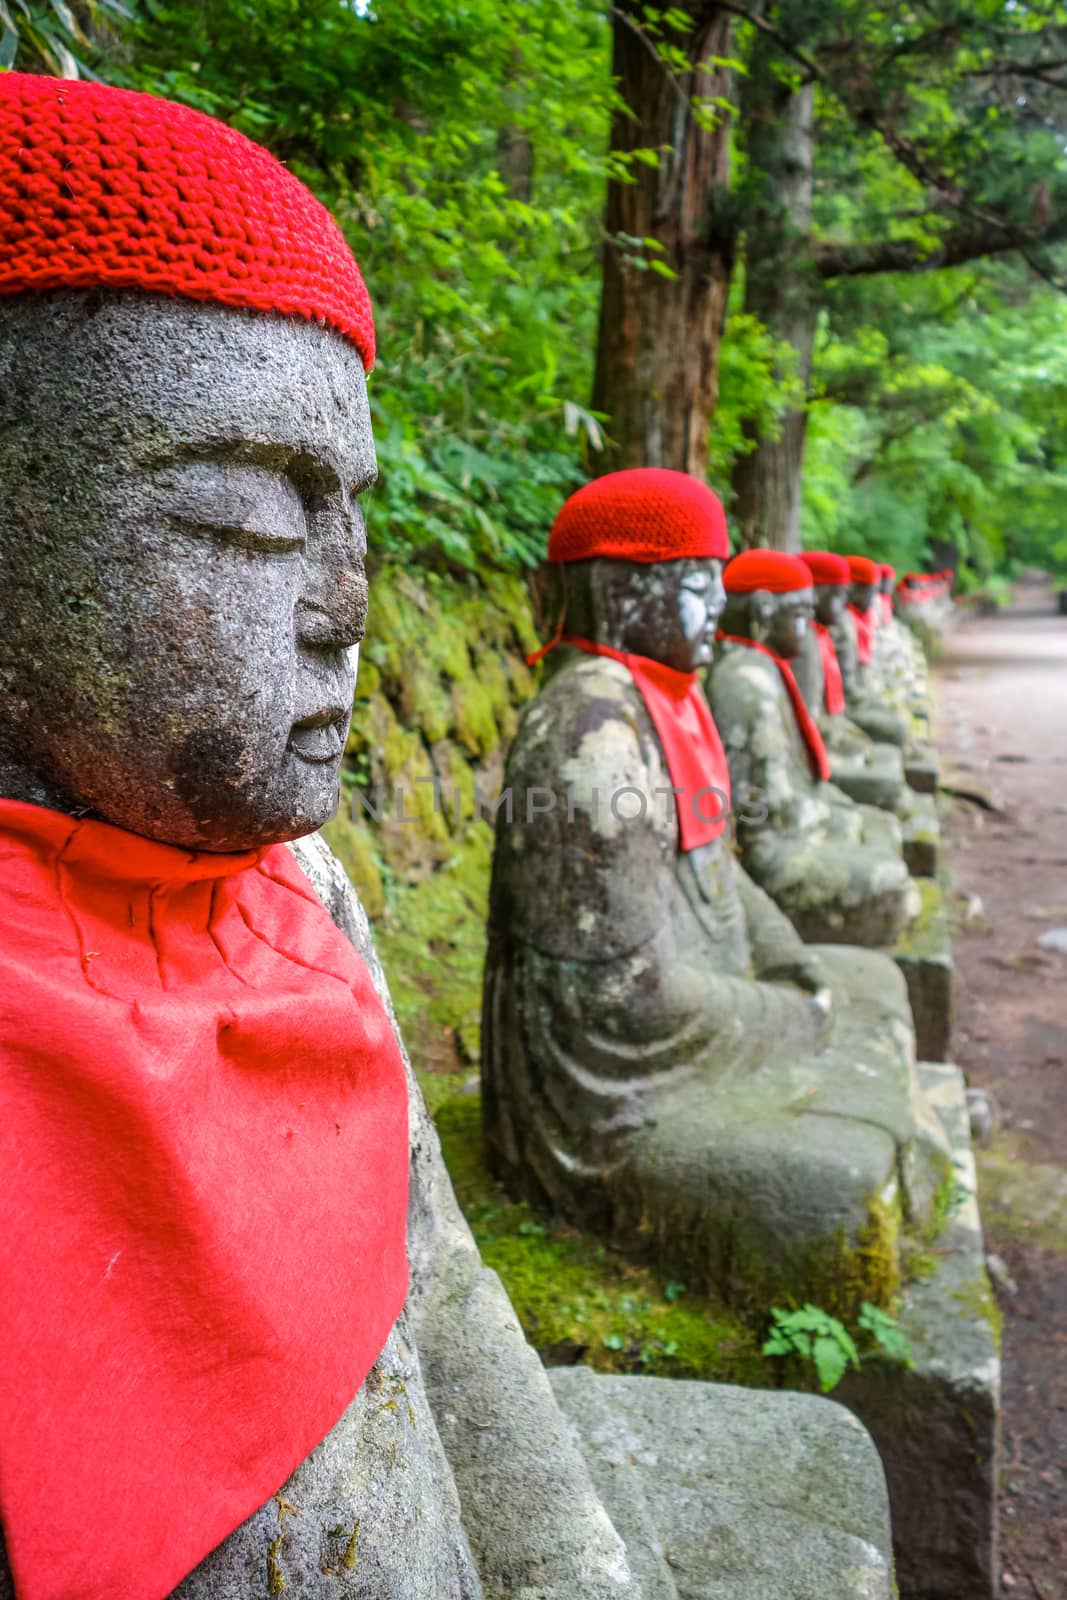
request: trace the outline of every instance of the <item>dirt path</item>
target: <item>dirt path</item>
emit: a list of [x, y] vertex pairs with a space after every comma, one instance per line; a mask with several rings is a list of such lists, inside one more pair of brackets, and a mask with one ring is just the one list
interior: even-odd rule
[[[1004, 1460], [1001, 1514], [1004, 1600], [1067, 1600], [1067, 617], [1059, 617], [1044, 587], [1023, 586], [1010, 613], [964, 624], [951, 637], [938, 676], [939, 744], [949, 780], [989, 791], [1002, 808], [997, 812], [958, 802], [949, 827], [950, 865], [956, 902], [964, 919], [956, 944], [958, 1022], [952, 1052], [971, 1083], [993, 1092], [999, 1112], [1000, 1129], [979, 1158], [987, 1247], [1002, 1258], [1008, 1280], [998, 1291], [1004, 1318]], [[1038, 941], [1062, 929], [1063, 952]]]

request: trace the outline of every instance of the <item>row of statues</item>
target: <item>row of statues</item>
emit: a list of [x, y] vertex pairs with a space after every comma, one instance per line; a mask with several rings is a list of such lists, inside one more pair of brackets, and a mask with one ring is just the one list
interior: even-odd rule
[[[0, 1330], [0, 1596], [5, 1600], [246, 1600], [279, 1593], [381, 1600], [642, 1600], [727, 1593], [710, 1573], [672, 1578], [652, 1512], [617, 1507], [625, 1474], [601, 1473], [464, 1223], [400, 1037], [362, 906], [316, 831], [335, 810], [368, 595], [360, 495], [377, 471], [366, 381], [375, 356], [371, 303], [347, 244], [321, 205], [265, 151], [207, 116], [144, 94], [8, 73], [0, 81], [0, 853], [0, 1126], [8, 1188]], [[883, 950], [911, 915], [912, 887], [901, 854], [901, 762], [920, 666], [889, 618], [866, 657], [861, 638], [876, 579], [763, 551], [727, 562], [726, 519], [712, 492], [683, 475], [650, 469], [589, 484], [562, 509], [549, 546], [567, 588], [562, 633], [509, 754], [508, 783], [532, 799], [497, 835], [485, 995], [483, 1105], [494, 1166], [515, 1192], [751, 1305], [808, 1291], [844, 1249], [928, 1219], [946, 1166], [945, 1136], [918, 1086], [905, 983]], [[817, 1589], [832, 1600], [889, 1600], [877, 1458], [856, 1422], [775, 1405], [782, 1457], [800, 1461], [799, 1436], [873, 1487], [865, 1533], [819, 1528]], [[685, 1418], [737, 1415], [713, 1386], [690, 1384]], [[835, 762], [873, 783], [871, 806], [834, 781]], [[610, 1391], [635, 1426], [660, 1403]], [[839, 631], [837, 683], [820, 628]]]

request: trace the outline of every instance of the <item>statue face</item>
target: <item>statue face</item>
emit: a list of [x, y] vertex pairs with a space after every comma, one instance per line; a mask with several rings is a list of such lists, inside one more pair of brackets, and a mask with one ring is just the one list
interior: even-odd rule
[[334, 811], [366, 610], [365, 531], [356, 496], [374, 480], [375, 462], [363, 369], [357, 352], [332, 331], [306, 322], [138, 294], [77, 291], [0, 301], [0, 485], [6, 513], [0, 527], [0, 792], [73, 811], [82, 809], [156, 840], [194, 848], [238, 850], [295, 837], [319, 827]]
[[684, 559], [653, 564], [613, 563], [630, 569], [625, 595], [618, 595], [619, 639], [618, 648], [655, 659], [681, 672], [691, 672], [711, 663], [716, 629], [725, 601], [721, 560]]
[[850, 590], [850, 603], [858, 610], [865, 613], [869, 610], [873, 602], [876, 586], [872, 584], [852, 584]]
[[845, 608], [849, 595], [847, 587], [841, 584], [827, 584], [814, 586], [814, 615], [816, 620], [827, 626], [832, 626], [839, 620]]
[[814, 593], [811, 587], [776, 595], [774, 608], [767, 626], [766, 644], [777, 654], [787, 660], [796, 656], [802, 647], [805, 636], [814, 615]]

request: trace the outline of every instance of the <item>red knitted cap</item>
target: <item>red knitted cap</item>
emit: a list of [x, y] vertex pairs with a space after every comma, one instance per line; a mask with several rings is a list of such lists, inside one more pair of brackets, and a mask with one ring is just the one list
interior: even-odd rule
[[895, 567], [887, 563], [881, 563], [879, 566], [879, 574], [882, 579], [889, 578], [893, 579], [896, 575], [896, 571]]
[[722, 577], [727, 593], [746, 593], [761, 590], [776, 593], [790, 592], [812, 587], [813, 576], [807, 565], [799, 556], [780, 551], [765, 549], [752, 549], [739, 553], [727, 566]]
[[852, 555], [847, 558], [850, 571], [850, 581], [855, 584], [877, 584], [880, 580], [879, 565], [871, 559], [864, 556]]
[[136, 288], [242, 308], [278, 312], [328, 324], [354, 344], [369, 371], [376, 345], [370, 302], [359, 269], [337, 225], [312, 193], [263, 148], [208, 115], [156, 97], [94, 83], [0, 72], [0, 295], [68, 287]]
[[567, 500], [555, 518], [549, 537], [548, 560], [562, 564], [599, 557], [612, 557], [645, 564], [685, 558], [727, 558], [729, 551], [725, 512], [719, 499], [705, 484], [683, 472], [657, 468], [637, 468], [613, 473], [587, 483]]
[[844, 586], [852, 582], [848, 560], [842, 556], [828, 551], [806, 551], [800, 553], [800, 558], [808, 568], [815, 583], [821, 585]]

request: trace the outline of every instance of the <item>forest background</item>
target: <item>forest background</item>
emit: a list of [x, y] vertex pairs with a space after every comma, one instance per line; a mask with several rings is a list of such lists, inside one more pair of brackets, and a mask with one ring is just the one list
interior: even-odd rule
[[354, 247], [374, 300], [380, 355], [370, 385], [381, 478], [367, 501], [371, 602], [339, 815], [326, 831], [370, 912], [403, 1030], [485, 1259], [500, 1272], [532, 1340], [555, 1360], [767, 1383], [759, 1333], [508, 1203], [486, 1173], [478, 1123], [479, 1020], [492, 828], [484, 811], [501, 787], [507, 744], [537, 681], [524, 658], [548, 629], [535, 576], [555, 510], [578, 483], [621, 464], [663, 464], [703, 475], [728, 503], [733, 543], [860, 550], [902, 568], [953, 566], [959, 591], [1001, 597], [1018, 569], [1038, 564], [1067, 582], [1067, 4], [1031, 0], [919, 0], [878, 6], [847, 0], [686, 0], [670, 7], [604, 0], [0, 0], [0, 68], [94, 77], [178, 99], [223, 118], [276, 152], [330, 207]]

